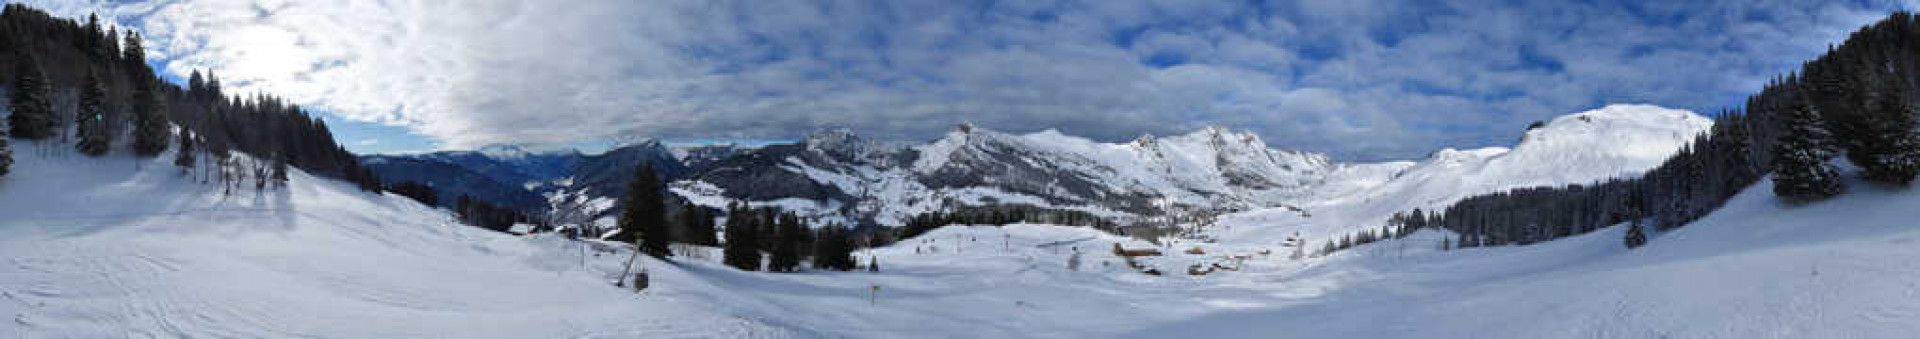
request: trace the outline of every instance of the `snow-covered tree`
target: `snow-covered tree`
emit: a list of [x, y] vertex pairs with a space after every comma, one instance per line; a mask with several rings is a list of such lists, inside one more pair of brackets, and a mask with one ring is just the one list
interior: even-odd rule
[[1863, 176], [1866, 180], [1903, 186], [1911, 182], [1920, 170], [1920, 136], [1916, 136], [1914, 116], [1906, 96], [1906, 88], [1891, 75], [1873, 71], [1868, 78], [1878, 85], [1865, 90], [1862, 116], [1853, 125], [1858, 126], [1855, 135], [1847, 135], [1847, 158], [1863, 169]]
[[1774, 147], [1773, 181], [1775, 195], [1794, 201], [1819, 200], [1839, 194], [1844, 190], [1838, 171], [1828, 161], [1832, 156], [1832, 137], [1818, 111], [1811, 106], [1803, 102], [1787, 113], [1786, 130]]

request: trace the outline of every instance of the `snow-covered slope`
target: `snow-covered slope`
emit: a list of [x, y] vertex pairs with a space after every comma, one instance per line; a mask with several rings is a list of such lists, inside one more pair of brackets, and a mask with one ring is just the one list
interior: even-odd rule
[[[184, 178], [161, 157], [136, 170], [130, 157], [87, 158], [16, 142], [23, 146], [13, 172], [0, 185], [0, 317], [0, 333], [28, 336], [347, 337], [1257, 337], [1721, 337], [1904, 337], [1919, 330], [1920, 229], [1913, 224], [1920, 193], [1912, 188], [1895, 191], [1854, 182], [1855, 191], [1832, 200], [1794, 209], [1779, 205], [1764, 182], [1748, 189], [1712, 215], [1630, 252], [1620, 245], [1622, 226], [1538, 245], [1439, 252], [1437, 231], [1357, 247], [1326, 258], [1291, 259], [1288, 249], [1267, 244], [1208, 243], [1175, 239], [1156, 248], [1167, 255], [1137, 260], [1168, 275], [1142, 275], [1108, 251], [1114, 243], [1134, 249], [1156, 246], [1086, 228], [1020, 224], [1003, 227], [950, 226], [905, 242], [856, 254], [865, 263], [877, 258], [881, 272], [743, 273], [719, 266], [717, 249], [681, 248], [675, 265], [642, 258], [653, 277], [651, 290], [637, 294], [606, 284], [628, 253], [616, 245], [505, 235], [452, 224], [446, 215], [399, 197], [368, 195], [348, 185], [296, 173], [285, 190], [230, 195]], [[1187, 266], [1216, 264], [1238, 268], [1186, 276]]]
[[1423, 232], [1407, 242], [1391, 241], [1364, 246], [1276, 282], [1275, 294], [1308, 286], [1342, 285], [1337, 289], [1268, 308], [1218, 313], [1159, 326], [1130, 336], [1230, 337], [1253, 333], [1278, 333], [1282, 336], [1338, 337], [1691, 338], [1907, 338], [1920, 330], [1920, 258], [1919, 192], [1913, 186], [1894, 190], [1854, 182], [1855, 192], [1808, 206], [1786, 207], [1771, 194], [1771, 182], [1764, 180], [1729, 201], [1725, 207], [1688, 226], [1657, 236], [1646, 246], [1630, 251], [1621, 246], [1623, 226], [1534, 246], [1483, 248], [1434, 254], [1435, 232]]
[[[584, 257], [581, 246], [551, 238], [518, 238], [456, 224], [447, 214], [394, 195], [372, 196], [343, 183], [294, 172], [287, 188], [257, 193], [249, 187], [224, 196], [217, 185], [201, 184], [181, 175], [168, 156], [138, 161], [122, 154], [93, 159], [73, 154], [68, 145], [19, 142], [13, 172], [0, 181], [0, 309], [0, 332], [10, 337], [577, 337], [752, 336], [779, 335], [785, 331], [728, 314], [701, 302], [640, 296], [608, 286], [604, 272], [624, 256]], [[667, 289], [702, 289], [694, 283]]]
[[1392, 213], [1422, 209], [1431, 213], [1467, 197], [1518, 188], [1592, 183], [1613, 178], [1630, 178], [1655, 167], [1711, 127], [1711, 120], [1688, 111], [1645, 105], [1612, 105], [1597, 109], [1559, 117], [1540, 127], [1527, 131], [1521, 142], [1513, 148], [1496, 147], [1471, 150], [1445, 149], [1418, 163], [1401, 162], [1339, 166], [1313, 194], [1294, 203], [1299, 210], [1289, 208], [1255, 210], [1223, 216], [1208, 234], [1223, 241], [1274, 242], [1296, 232], [1310, 238], [1322, 239], [1363, 228], [1379, 228]]

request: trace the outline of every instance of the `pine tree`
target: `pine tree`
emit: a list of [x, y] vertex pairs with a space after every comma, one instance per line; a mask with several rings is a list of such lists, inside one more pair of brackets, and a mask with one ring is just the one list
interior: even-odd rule
[[12, 152], [10, 145], [10, 138], [5, 131], [0, 131], [0, 177], [3, 177], [10, 173], [10, 167], [13, 163]]
[[1818, 112], [1809, 104], [1802, 102], [1788, 113], [1784, 133], [1774, 147], [1774, 191], [1776, 195], [1794, 201], [1819, 200], [1839, 194], [1844, 190], [1837, 169], [1827, 162], [1832, 156], [1831, 135]]
[[789, 272], [796, 271], [801, 261], [800, 247], [803, 241], [802, 233], [805, 229], [800, 223], [797, 217], [790, 213], [784, 213], [776, 217], [777, 239], [774, 245], [768, 265], [768, 271], [783, 272]]
[[639, 247], [639, 251], [657, 258], [664, 258], [672, 255], [669, 246], [672, 240], [665, 216], [664, 198], [661, 194], [663, 189], [659, 178], [651, 168], [643, 164], [636, 171], [635, 178], [629, 183], [627, 195], [624, 200], [625, 209], [618, 221], [618, 225], [622, 232], [620, 241], [635, 241]]
[[143, 81], [152, 76], [152, 71], [146, 63], [143, 40], [140, 35], [131, 31], [124, 33], [124, 44], [121, 48], [121, 59], [125, 64], [126, 69], [138, 79], [137, 81]]
[[111, 141], [111, 134], [107, 129], [110, 124], [106, 121], [105, 92], [104, 86], [96, 75], [89, 74], [85, 81], [79, 102], [79, 109], [76, 118], [76, 136], [79, 140], [75, 147], [80, 153], [91, 156], [101, 156], [108, 152]]
[[759, 231], [754, 228], [759, 223], [755, 220], [756, 214], [744, 206], [734, 205], [729, 207], [723, 247], [723, 262], [727, 265], [745, 271], [758, 271], [761, 267], [761, 254], [759, 250], [757, 235]]
[[169, 147], [169, 126], [164, 114], [166, 108], [162, 97], [155, 92], [154, 85], [149, 83], [143, 83], [136, 86], [134, 113], [134, 138], [132, 147], [136, 155], [142, 157], [150, 157], [158, 155]]
[[16, 62], [16, 76], [8, 93], [11, 97], [9, 123], [12, 136], [30, 140], [42, 140], [55, 135], [54, 127], [56, 123], [51, 98], [51, 89], [45, 73], [32, 53], [21, 50], [20, 57]]
[[1868, 118], [1855, 124], [1860, 126], [1860, 135], [1850, 136], [1846, 154], [1849, 160], [1862, 168], [1864, 180], [1904, 186], [1912, 181], [1920, 168], [1920, 138], [1915, 131], [1916, 123], [1906, 97], [1906, 89], [1890, 75], [1885, 75], [1875, 72], [1873, 77], [1879, 86], [1868, 92], [1868, 99], [1864, 104]]
[[814, 259], [813, 264], [814, 268], [842, 271], [854, 270], [856, 264], [852, 256], [853, 246], [850, 232], [843, 226], [835, 224], [820, 228], [816, 233], [814, 245]]
[[1624, 239], [1624, 243], [1627, 248], [1632, 249], [1642, 246], [1648, 241], [1647, 235], [1645, 234], [1640, 222], [1637, 220], [1630, 224], [1630, 227], [1627, 232]]
[[690, 204], [682, 204], [679, 223], [683, 232], [681, 242], [699, 245], [712, 246], [717, 244], [714, 226], [711, 215], [703, 208]]

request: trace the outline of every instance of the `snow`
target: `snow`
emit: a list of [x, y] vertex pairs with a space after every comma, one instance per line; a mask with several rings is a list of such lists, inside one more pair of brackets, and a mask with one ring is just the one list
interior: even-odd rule
[[[0, 259], [0, 317], [0, 332], [29, 337], [382, 337], [781, 336], [786, 330], [717, 311], [703, 304], [669, 298], [650, 298], [607, 286], [603, 270], [580, 268], [579, 245], [540, 238], [520, 238], [456, 224], [447, 214], [396, 195], [368, 195], [345, 183], [315, 178], [296, 171], [285, 189], [257, 193], [249, 187], [224, 196], [216, 185], [202, 185], [183, 177], [167, 155], [140, 161], [144, 170], [134, 171], [135, 160], [122, 154], [96, 159], [74, 155], [66, 145], [15, 142], [24, 149], [47, 147], [51, 150], [19, 152], [14, 172], [0, 182]], [[618, 262], [609, 254], [601, 261]]]
[[[1416, 194], [1424, 189], [1485, 189], [1547, 173], [1499, 167], [1548, 165], [1527, 142], [1512, 149], [1442, 152], [1430, 161], [1331, 165], [1326, 176], [1342, 180], [1335, 192], [1380, 202], [1262, 209], [1223, 218], [1220, 243], [1171, 238], [1158, 245], [1083, 228], [1051, 225], [951, 226], [887, 247], [855, 253], [862, 263], [877, 257], [881, 272], [746, 273], [721, 266], [719, 249], [679, 246], [675, 264], [641, 258], [653, 286], [641, 294], [610, 285], [630, 252], [622, 244], [571, 241], [549, 235], [513, 236], [455, 224], [445, 211], [296, 172], [285, 189], [256, 193], [249, 187], [231, 195], [181, 176], [168, 155], [141, 161], [119, 154], [97, 159], [74, 155], [66, 145], [17, 142], [15, 170], [0, 185], [0, 311], [0, 333], [26, 337], [822, 337], [894, 338], [1111, 337], [1503, 337], [1542, 338], [1639, 337], [1732, 338], [1772, 337], [1817, 338], [1908, 337], [1920, 328], [1920, 224], [1920, 191], [1851, 183], [1852, 192], [1825, 202], [1791, 208], [1776, 201], [1765, 179], [1693, 225], [1655, 236], [1646, 247], [1624, 250], [1621, 226], [1532, 246], [1438, 251], [1443, 232], [1429, 230], [1316, 258], [1291, 259], [1277, 240], [1296, 231], [1341, 231], [1318, 223], [1405, 200], [1448, 197]], [[1164, 253], [1136, 260], [1166, 275], [1142, 275], [1110, 251], [1114, 244]], [[1238, 269], [1188, 276], [1186, 268], [1216, 264]], [[698, 182], [675, 182], [676, 193], [718, 190]], [[1560, 159], [1604, 160], [1604, 154], [1562, 154]], [[1505, 173], [1508, 177], [1468, 182], [1472, 173]], [[1649, 156], [1629, 149], [1613, 162]], [[1590, 173], [1636, 170], [1631, 164]], [[1616, 139], [1637, 144], [1665, 139]], [[1546, 141], [1570, 134], [1539, 133]], [[1078, 270], [1067, 267], [1078, 250]]]
[[1523, 141], [1513, 148], [1496, 147], [1468, 150], [1443, 149], [1421, 163], [1398, 162], [1336, 166], [1326, 177], [1325, 181], [1300, 198], [1282, 200], [1286, 207], [1253, 210], [1225, 215], [1207, 229], [1208, 236], [1226, 241], [1268, 244], [1298, 232], [1319, 242], [1363, 229], [1378, 229], [1394, 213], [1419, 209], [1432, 213], [1467, 197], [1519, 188], [1581, 184], [1635, 176], [1658, 165], [1712, 126], [1711, 120], [1688, 111], [1645, 105], [1610, 105], [1597, 109], [1559, 117], [1541, 127], [1527, 132]]
[[[1284, 333], [1315, 337], [1522, 337], [1838, 338], [1907, 337], [1920, 330], [1920, 276], [1920, 226], [1913, 223], [1920, 190], [1868, 188], [1824, 202], [1796, 208], [1785, 206], [1773, 197], [1765, 179], [1734, 198], [1724, 208], [1695, 223], [1657, 237], [1645, 247], [1629, 251], [1619, 245], [1625, 228], [1618, 226], [1590, 234], [1531, 246], [1477, 249], [1434, 254], [1392, 255], [1396, 241], [1378, 243], [1336, 256], [1317, 267], [1289, 277], [1288, 284], [1343, 284], [1351, 286], [1282, 307], [1210, 314], [1130, 334], [1141, 338], [1167, 334], [1201, 337], [1256, 333]], [[1432, 253], [1435, 232], [1426, 232], [1418, 243], [1421, 252]]]

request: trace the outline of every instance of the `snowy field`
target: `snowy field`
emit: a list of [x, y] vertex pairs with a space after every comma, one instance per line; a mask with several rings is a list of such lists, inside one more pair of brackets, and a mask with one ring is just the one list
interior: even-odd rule
[[[1438, 252], [1438, 231], [1362, 246], [1325, 258], [1291, 259], [1290, 250], [1270, 241], [1148, 244], [1070, 226], [945, 227], [890, 247], [858, 252], [861, 262], [877, 257], [882, 272], [810, 272], [782, 274], [734, 271], [718, 264], [718, 250], [695, 249], [672, 264], [644, 259], [654, 287], [641, 294], [610, 286], [628, 253], [611, 244], [586, 244], [545, 236], [517, 237], [456, 225], [446, 214], [399, 197], [365, 195], [349, 185], [295, 173], [288, 188], [259, 194], [249, 187], [230, 196], [181, 176], [165, 155], [137, 170], [128, 156], [91, 159], [17, 142], [15, 173], [0, 181], [0, 310], [0, 333], [29, 337], [727, 337], [997, 338], [1002, 337], [1216, 337], [1813, 338], [1911, 337], [1920, 326], [1920, 194], [1854, 185], [1853, 193], [1818, 204], [1788, 210], [1775, 202], [1766, 183], [1750, 188], [1721, 211], [1630, 252], [1620, 246], [1622, 226], [1540, 245]], [[1155, 248], [1167, 255], [1138, 260], [1165, 275], [1144, 275], [1111, 252], [1115, 242], [1129, 249]], [[1194, 277], [1188, 267], [1231, 267]], [[1235, 227], [1296, 227], [1284, 223]], [[1081, 252], [1077, 271], [1068, 262]]]

